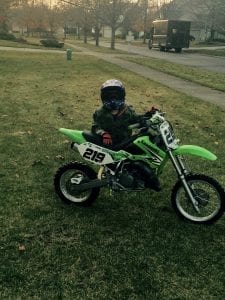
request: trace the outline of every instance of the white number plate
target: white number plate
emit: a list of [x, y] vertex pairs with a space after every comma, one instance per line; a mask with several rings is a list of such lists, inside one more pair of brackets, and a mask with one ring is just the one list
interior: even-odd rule
[[84, 143], [77, 146], [77, 148], [80, 154], [84, 159], [89, 161], [95, 164], [101, 165], [113, 163], [114, 161], [111, 155], [103, 148], [94, 144], [90, 143]]
[[173, 149], [177, 148], [178, 146], [177, 141], [175, 137], [173, 130], [170, 125], [167, 121], [164, 121], [160, 126], [160, 131], [164, 141], [167, 146]]

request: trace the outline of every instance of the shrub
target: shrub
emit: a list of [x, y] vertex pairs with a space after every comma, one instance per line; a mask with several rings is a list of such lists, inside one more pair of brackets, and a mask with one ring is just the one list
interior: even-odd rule
[[0, 32], [0, 39], [5, 40], [10, 40], [15, 41], [16, 39], [16, 37], [12, 34], [11, 34], [4, 32]]

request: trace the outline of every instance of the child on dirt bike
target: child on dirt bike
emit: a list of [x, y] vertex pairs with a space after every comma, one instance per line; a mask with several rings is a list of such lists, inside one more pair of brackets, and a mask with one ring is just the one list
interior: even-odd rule
[[[94, 112], [93, 117], [94, 123], [92, 127], [92, 133], [96, 134], [101, 136], [102, 142], [105, 145], [115, 145], [120, 143], [132, 135], [132, 130], [128, 128], [128, 126], [135, 123], [139, 123], [143, 125], [144, 120], [144, 116], [136, 114], [132, 107], [125, 103], [125, 99], [126, 93], [125, 88], [121, 81], [114, 79], [110, 79], [103, 83], [100, 90], [100, 94], [102, 102], [102, 107]], [[149, 114], [153, 113], [154, 107], [147, 113]]]
[[[125, 103], [125, 99], [126, 93], [125, 88], [121, 81], [114, 79], [109, 79], [103, 83], [100, 90], [100, 94], [102, 102], [102, 107], [94, 112], [93, 117], [94, 123], [91, 130], [94, 135], [100, 136], [102, 143], [106, 146], [121, 144], [125, 140], [129, 138], [132, 134], [132, 130], [129, 129], [129, 125], [139, 123], [141, 128], [145, 126], [146, 118], [143, 117], [150, 117], [156, 110], [154, 107], [144, 115], [140, 115], [136, 114], [132, 107]], [[148, 172], [149, 172], [148, 176], [151, 183], [150, 184], [152, 188], [156, 190], [160, 190], [160, 184], [157, 177], [155, 176], [153, 171], [149, 169]]]

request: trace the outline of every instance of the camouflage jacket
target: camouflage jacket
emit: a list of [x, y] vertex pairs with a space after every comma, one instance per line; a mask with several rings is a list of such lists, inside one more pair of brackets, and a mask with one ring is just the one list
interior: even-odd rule
[[130, 136], [131, 136], [132, 132], [133, 131], [128, 128], [129, 125], [140, 122], [142, 118], [142, 116], [135, 113], [135, 112], [131, 106], [125, 105], [119, 112], [116, 116], [112, 115], [111, 112], [106, 109], [107, 108], [102, 107], [94, 112], [93, 117], [94, 122], [92, 126], [92, 133], [98, 134], [102, 134], [105, 131], [111, 134], [112, 138], [113, 144], [117, 144], [122, 142], [122, 141]]

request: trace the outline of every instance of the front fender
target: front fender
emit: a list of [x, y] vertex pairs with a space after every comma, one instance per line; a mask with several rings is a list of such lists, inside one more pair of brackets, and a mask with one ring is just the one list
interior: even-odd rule
[[193, 155], [201, 157], [205, 159], [213, 161], [217, 159], [216, 155], [213, 154], [213, 153], [206, 149], [202, 147], [194, 145], [182, 145], [173, 151], [173, 153], [175, 156], [180, 155]]

